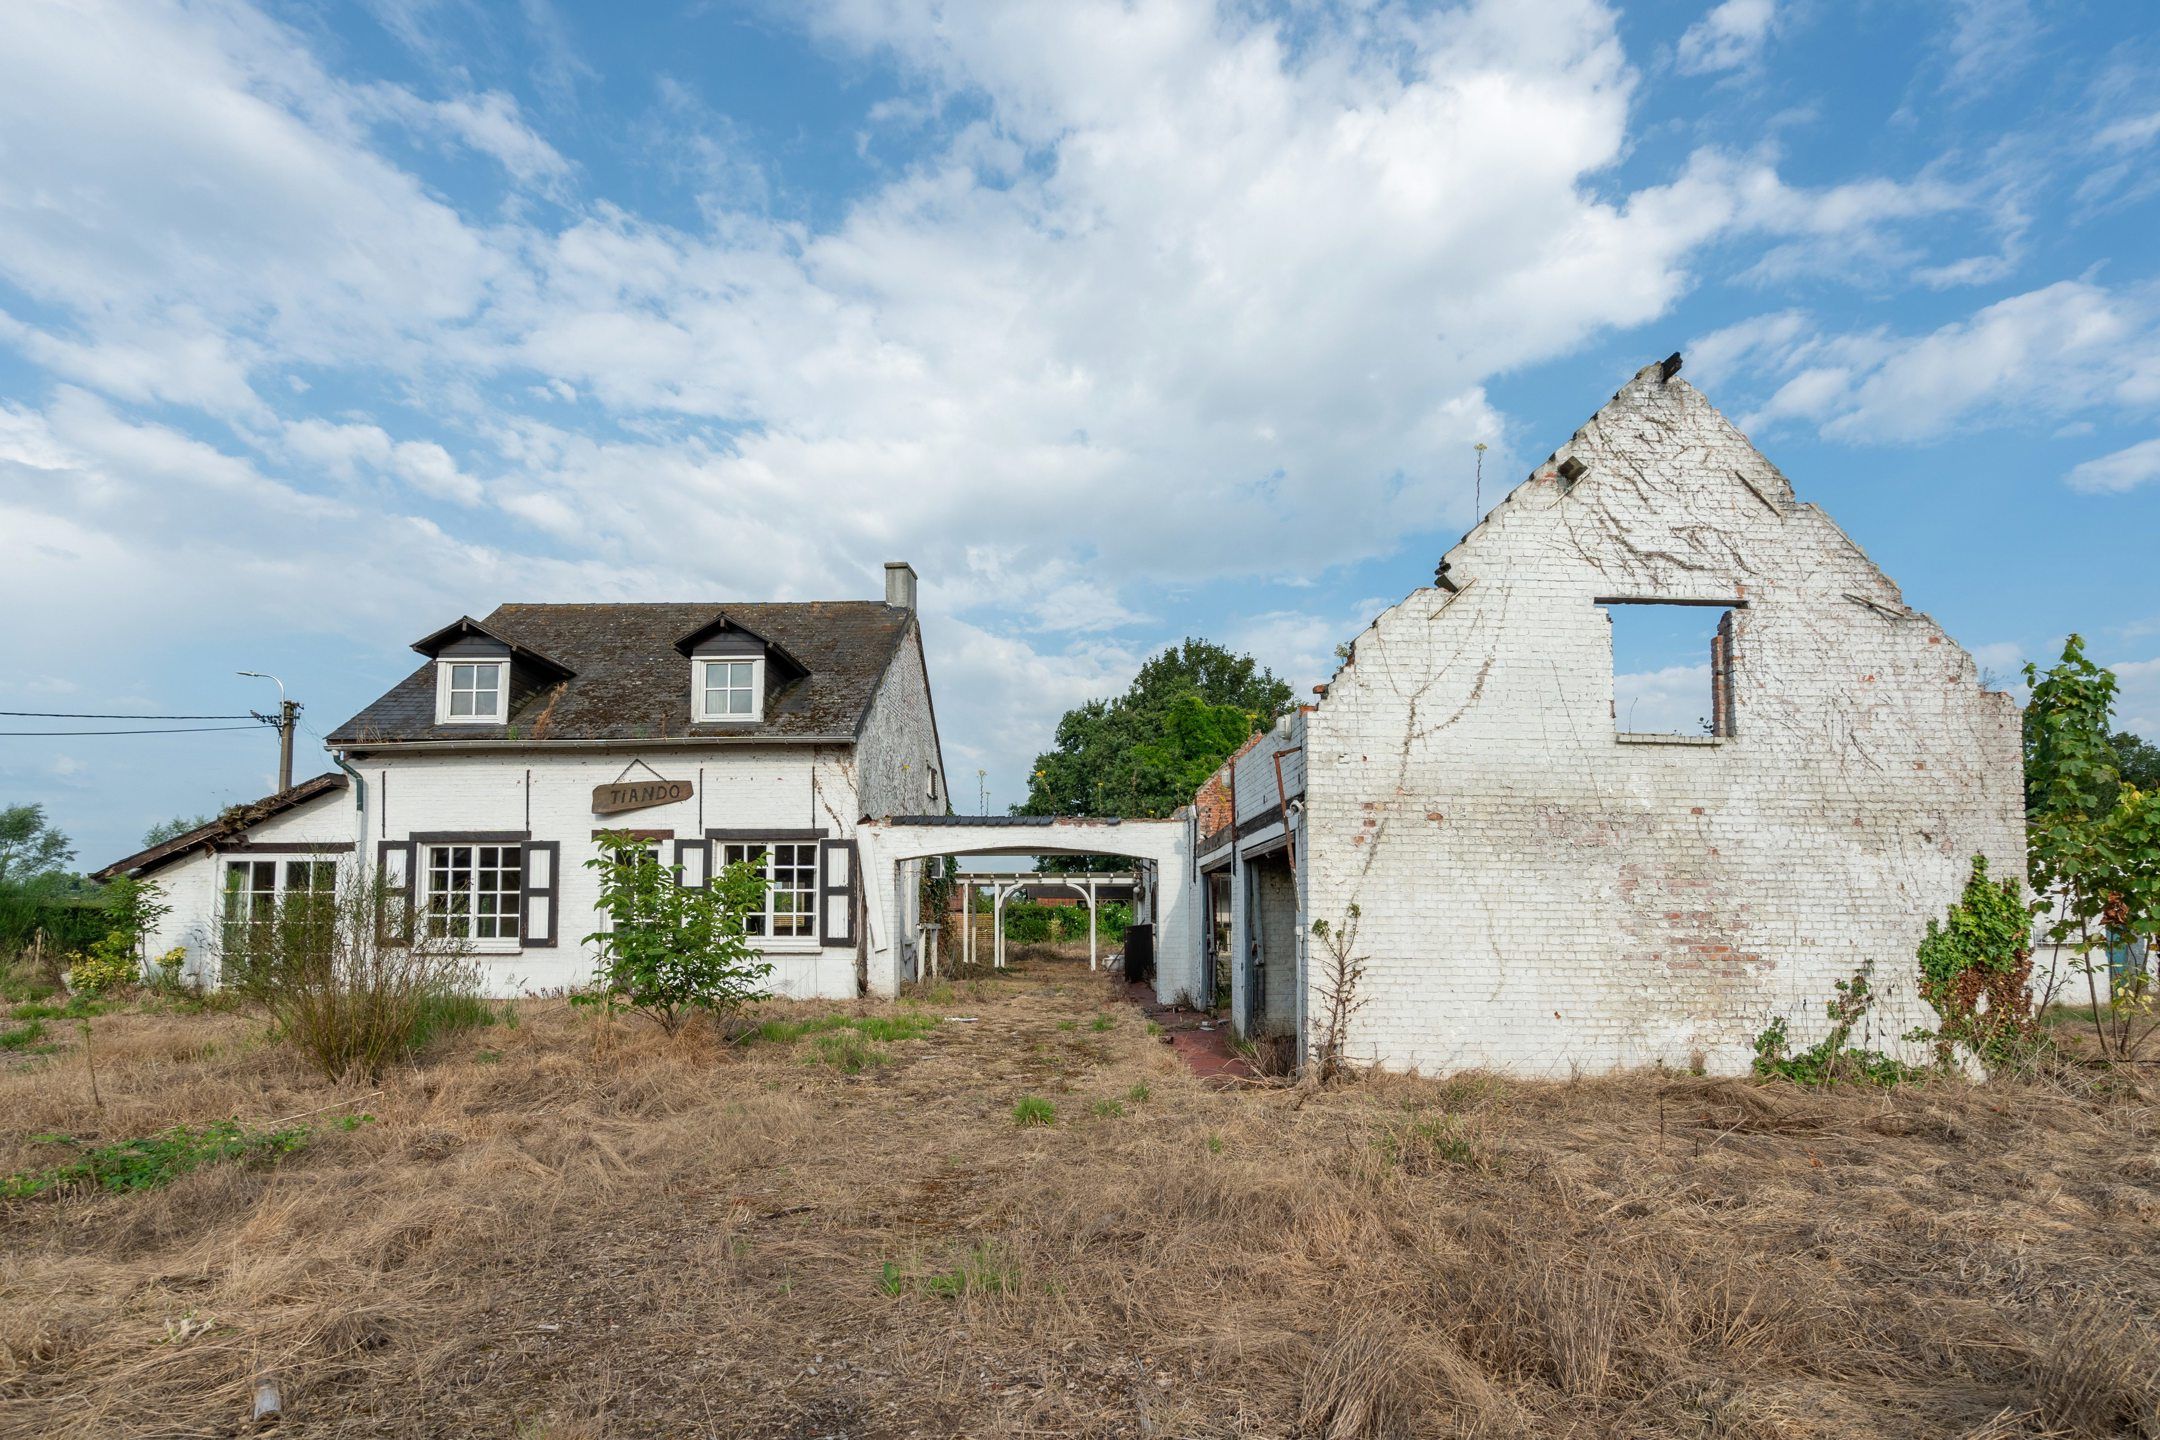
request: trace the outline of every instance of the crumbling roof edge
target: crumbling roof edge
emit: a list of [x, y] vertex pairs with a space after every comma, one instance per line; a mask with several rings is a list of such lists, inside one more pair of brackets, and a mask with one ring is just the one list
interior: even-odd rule
[[343, 773], [332, 771], [298, 783], [288, 789], [256, 801], [227, 808], [215, 820], [95, 870], [90, 878], [104, 882], [121, 873], [146, 874], [178, 861], [197, 848], [215, 842], [322, 797], [346, 789], [349, 780]]

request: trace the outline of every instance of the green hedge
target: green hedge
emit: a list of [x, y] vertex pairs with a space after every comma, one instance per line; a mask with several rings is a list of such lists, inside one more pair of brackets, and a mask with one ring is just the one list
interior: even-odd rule
[[[1055, 942], [1086, 943], [1089, 931], [1089, 914], [1086, 905], [1054, 906], [1026, 900], [1015, 900], [1007, 902], [1003, 916], [1003, 929], [1007, 942], [1018, 944], [1037, 944]], [[1110, 946], [1122, 944], [1131, 919], [1130, 906], [1115, 902], [1102, 902], [1099, 908], [1098, 936], [1101, 943]]]
[[112, 918], [97, 893], [66, 893], [35, 883], [22, 886], [0, 886], [0, 952], [26, 949], [40, 929], [47, 933], [49, 945], [63, 952], [85, 950], [112, 929]]

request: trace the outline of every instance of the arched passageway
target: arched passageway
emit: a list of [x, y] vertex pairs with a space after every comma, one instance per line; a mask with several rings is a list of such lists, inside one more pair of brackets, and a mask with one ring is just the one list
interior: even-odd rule
[[1033, 855], [1107, 855], [1133, 860], [1136, 878], [1136, 923], [1152, 923], [1155, 951], [1155, 990], [1162, 1001], [1197, 995], [1199, 980], [1199, 922], [1191, 875], [1192, 835], [1188, 816], [1163, 820], [1086, 820], [1043, 817], [895, 817], [858, 827], [867, 927], [867, 968], [872, 991], [889, 995], [918, 974], [922, 962], [912, 932], [917, 922], [906, 881], [916, 861], [946, 856]]

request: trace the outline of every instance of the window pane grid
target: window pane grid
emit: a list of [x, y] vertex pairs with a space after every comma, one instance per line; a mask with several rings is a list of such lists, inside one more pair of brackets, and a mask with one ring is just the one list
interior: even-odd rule
[[745, 917], [745, 934], [752, 937], [809, 939], [816, 934], [815, 915], [818, 847], [816, 842], [780, 842], [769, 845], [756, 843], [728, 843], [722, 846], [722, 866], [750, 861], [768, 883], [762, 908]]
[[454, 717], [469, 718], [493, 718], [500, 715], [500, 685], [501, 665], [494, 663], [478, 664], [454, 664], [450, 665], [449, 714]]
[[750, 718], [754, 716], [756, 692], [754, 661], [703, 661], [702, 714], [708, 718]]
[[522, 847], [514, 845], [446, 845], [429, 847], [427, 857], [425, 912], [427, 931], [431, 936], [480, 940], [516, 940], [522, 908]]

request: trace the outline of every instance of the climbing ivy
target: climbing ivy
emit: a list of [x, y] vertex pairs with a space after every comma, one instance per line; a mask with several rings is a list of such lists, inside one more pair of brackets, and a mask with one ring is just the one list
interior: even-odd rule
[[1915, 1032], [1911, 1038], [1933, 1041], [1939, 1062], [1948, 1066], [1961, 1046], [1992, 1065], [2007, 1058], [2018, 1042], [2032, 1037], [2034, 1024], [2028, 984], [2031, 970], [2030, 911], [2015, 879], [1991, 881], [1985, 856], [1975, 855], [1966, 887], [1943, 921], [1930, 920], [1918, 951], [1920, 992], [1942, 1020], [1936, 1032]]

